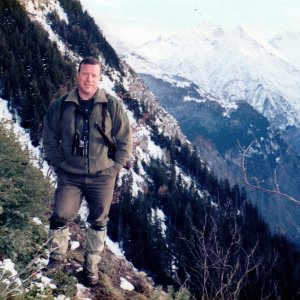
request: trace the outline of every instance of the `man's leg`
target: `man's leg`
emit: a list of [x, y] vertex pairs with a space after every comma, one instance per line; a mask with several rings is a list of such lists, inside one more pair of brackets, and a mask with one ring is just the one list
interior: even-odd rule
[[55, 229], [51, 229], [51, 227], [49, 232], [50, 244], [50, 253], [48, 266], [51, 266], [55, 267], [59, 264], [64, 263], [66, 259], [66, 255], [68, 247], [69, 228], [66, 226]]
[[106, 227], [101, 230], [95, 230], [91, 228], [87, 228], [87, 242], [86, 249], [84, 257], [84, 262], [83, 269], [86, 282], [91, 285], [95, 285], [99, 282], [98, 265], [101, 259], [101, 253], [103, 252], [105, 245], [106, 231]]
[[103, 171], [98, 177], [92, 178], [86, 178], [86, 184], [84, 192], [87, 203], [89, 207], [89, 215], [87, 220], [90, 225], [87, 231], [87, 244], [84, 265], [84, 270], [86, 278], [89, 284], [97, 284], [99, 280], [98, 269], [98, 264], [101, 259], [101, 254], [104, 249], [106, 234], [106, 227], [108, 220], [108, 216], [112, 200], [117, 172], [109, 169]]
[[77, 217], [80, 207], [82, 199], [82, 194], [81, 185], [84, 181], [84, 177], [79, 175], [75, 175], [71, 174], [61, 171], [58, 175], [57, 182], [57, 188], [55, 194], [54, 204], [54, 208], [53, 213], [50, 219], [50, 255], [49, 264], [54, 266], [61, 263], [65, 260], [68, 247], [69, 233], [69, 229], [67, 226], [68, 222], [73, 221]]

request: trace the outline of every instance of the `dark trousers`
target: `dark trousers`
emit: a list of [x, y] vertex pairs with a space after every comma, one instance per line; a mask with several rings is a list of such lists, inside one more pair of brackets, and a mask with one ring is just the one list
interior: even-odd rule
[[100, 172], [96, 176], [71, 174], [63, 171], [60, 171], [57, 176], [57, 188], [55, 194], [53, 214], [50, 219], [50, 229], [52, 224], [57, 224], [66, 225], [67, 223], [76, 219], [84, 196], [89, 209], [89, 214], [87, 220], [92, 227], [105, 227], [108, 220], [108, 216], [112, 200], [117, 173], [116, 169], [113, 166]]

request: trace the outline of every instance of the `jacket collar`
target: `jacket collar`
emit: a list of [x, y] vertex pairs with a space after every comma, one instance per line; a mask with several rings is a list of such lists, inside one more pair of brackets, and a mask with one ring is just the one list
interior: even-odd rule
[[[98, 88], [95, 94], [94, 99], [94, 103], [98, 103], [96, 102], [103, 103], [108, 102], [105, 91], [106, 90]], [[76, 86], [68, 95], [68, 96], [65, 101], [73, 102], [79, 105], [77, 88]]]

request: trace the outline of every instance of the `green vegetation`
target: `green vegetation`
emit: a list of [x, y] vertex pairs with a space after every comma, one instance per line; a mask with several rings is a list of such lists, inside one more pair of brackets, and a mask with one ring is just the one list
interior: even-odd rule
[[[32, 217], [38, 217], [45, 225], [50, 212], [50, 201], [53, 194], [53, 188], [50, 184], [49, 180], [45, 179], [41, 171], [39, 170], [30, 163], [30, 154], [28, 150], [21, 150], [21, 145], [16, 141], [16, 137], [11, 129], [7, 129], [5, 126], [10, 124], [1, 123], [0, 126], [0, 255], [1, 259], [9, 258], [15, 263], [16, 268], [19, 272], [21, 281], [25, 280], [25, 286], [29, 285], [32, 280], [26, 282], [29, 275], [36, 271], [36, 265], [30, 263], [46, 249], [42, 247], [48, 239], [48, 233], [46, 228], [33, 222]], [[75, 279], [69, 275], [62, 272], [58, 272], [49, 277], [53, 279], [53, 283], [58, 287], [54, 290], [49, 288], [43, 292], [43, 298], [38, 287], [34, 288], [24, 295], [19, 295], [16, 299], [53, 299], [53, 295], [63, 294], [72, 298], [76, 293], [76, 284]], [[12, 285], [6, 290], [7, 285], [3, 281], [5, 277], [0, 276], [3, 280], [0, 281], [0, 299], [6, 299], [7, 293], [12, 290], [16, 284]], [[15, 292], [8, 295], [16, 294]]]
[[5, 129], [3, 122], [0, 126], [0, 225], [0, 256], [6, 258], [10, 258], [16, 263], [18, 268], [21, 269], [31, 261], [39, 247], [47, 240], [47, 231], [39, 225], [34, 224], [31, 217], [37, 217], [45, 221], [47, 210], [45, 203], [49, 200], [52, 189], [49, 182], [45, 180], [42, 173], [29, 162], [29, 154], [27, 150], [20, 150], [21, 146], [15, 140], [16, 138], [11, 130]]
[[65, 295], [66, 297], [70, 297], [70, 299], [73, 299], [77, 292], [76, 285], [77, 282], [74, 277], [71, 276], [62, 271], [61, 271], [53, 273], [51, 276], [49, 276], [52, 280], [53, 278], [53, 282], [57, 287], [57, 289], [55, 289], [54, 293], [56, 296], [61, 295]]
[[25, 128], [30, 129], [31, 138], [34, 144], [39, 143], [44, 114], [54, 96], [59, 90], [63, 86], [68, 88], [74, 84], [75, 64], [67, 61], [60, 54], [55, 44], [49, 41], [48, 34], [38, 24], [31, 22], [24, 9], [17, 0], [0, 0], [0, 13], [1, 17], [0, 28], [0, 46], [1, 50], [0, 63], [0, 97], [10, 101], [10, 107], [16, 109], [21, 119], [21, 125]]
[[[43, 174], [30, 163], [30, 158], [28, 150], [21, 150], [21, 146], [16, 142], [16, 138], [12, 130], [4, 128], [7, 124], [1, 123], [0, 126], [0, 259], [10, 258], [15, 263], [17, 271], [22, 272], [21, 278], [25, 280], [35, 268], [34, 264], [31, 268], [25, 268], [38, 254], [42, 245], [47, 241], [47, 230], [40, 225], [36, 225], [32, 220], [33, 217], [37, 217], [41, 220], [45, 221], [47, 210], [45, 203], [49, 202], [49, 197], [52, 189], [48, 181], [44, 179]], [[5, 300], [5, 296], [9, 291], [13, 294], [14, 285], [13, 280], [8, 287], [1, 275], [0, 290], [0, 294]]]

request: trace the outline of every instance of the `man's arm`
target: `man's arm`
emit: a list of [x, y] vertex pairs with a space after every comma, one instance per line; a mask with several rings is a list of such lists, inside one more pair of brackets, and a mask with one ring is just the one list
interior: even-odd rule
[[64, 159], [61, 147], [61, 134], [60, 117], [59, 115], [60, 111], [59, 106], [60, 108], [61, 99], [59, 98], [52, 103], [47, 112], [44, 119], [43, 142], [44, 149], [45, 153], [45, 158], [49, 165], [53, 167], [56, 172], [60, 164]]
[[111, 117], [112, 119], [112, 133], [115, 139], [116, 143], [117, 150], [115, 155], [115, 159], [116, 165], [119, 169], [126, 166], [127, 162], [130, 161], [133, 145], [132, 131], [131, 127], [130, 122], [122, 104], [115, 99], [115, 107], [114, 112]]

